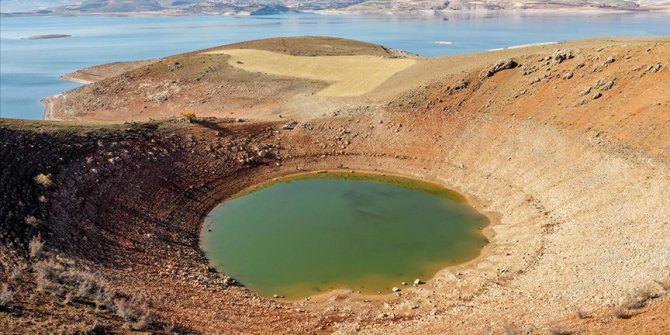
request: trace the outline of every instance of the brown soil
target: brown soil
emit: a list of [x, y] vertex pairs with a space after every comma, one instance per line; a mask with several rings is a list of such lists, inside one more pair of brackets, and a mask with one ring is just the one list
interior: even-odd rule
[[[327, 82], [306, 80], [247, 72], [228, 65], [228, 56], [207, 54], [200, 51], [165, 58], [120, 75], [116, 73], [125, 64], [105, 65], [69, 75], [68, 79], [87, 80], [91, 78], [85, 73], [90, 72], [106, 79], [45, 99], [45, 119], [62, 120], [107, 120], [111, 121], [136, 120], [145, 120], [179, 115], [184, 112], [193, 112], [200, 116], [231, 117], [271, 117], [303, 115], [319, 115], [342, 109], [360, 100], [343, 98], [333, 99], [314, 97], [314, 94], [329, 86]], [[300, 37], [272, 39], [239, 43], [205, 50], [210, 51], [253, 48], [299, 56], [334, 56], [367, 55], [383, 57], [405, 57], [403, 53], [369, 43], [335, 38]], [[110, 72], [104, 75], [100, 75], [106, 68]]]
[[[38, 289], [35, 266], [39, 259], [27, 257], [26, 243], [39, 232], [46, 243], [44, 259], [57, 256], [57, 261], [95, 273], [122, 295], [143, 296], [154, 316], [148, 328], [160, 333], [167, 329], [180, 333], [398, 333], [437, 334], [562, 333], [664, 334], [669, 332], [670, 248], [667, 232], [669, 227], [670, 151], [670, 38], [575, 41], [549, 46], [425, 60], [395, 76], [355, 106], [322, 116], [331, 104], [309, 114], [295, 113], [299, 126], [282, 130], [285, 120], [258, 112], [259, 102], [252, 101], [252, 107], [241, 105], [235, 116], [251, 120], [200, 118], [190, 122], [177, 119], [116, 124], [0, 120], [2, 208], [1, 278], [16, 295], [0, 312], [0, 328], [12, 333], [86, 331], [97, 321], [109, 330], [124, 332], [126, 326], [120, 313], [80, 300], [67, 303], [57, 289]], [[488, 230], [492, 242], [475, 262], [442, 270], [424, 286], [403, 289], [400, 295], [362, 296], [343, 290], [299, 301], [285, 301], [257, 296], [209, 267], [197, 241], [204, 216], [223, 199], [251, 185], [298, 172], [324, 169], [372, 171], [397, 174], [440, 183], [464, 193], [475, 207], [497, 219]], [[176, 61], [167, 59], [82, 88], [76, 94], [96, 94], [105, 103], [118, 103], [105, 96], [133, 79], [137, 87], [167, 79], [202, 89], [218, 83], [237, 83], [240, 90], [220, 99], [243, 101], [243, 88], [263, 86], [284, 99], [304, 90], [322, 87], [322, 83], [244, 73], [198, 54], [178, 55], [182, 69], [163, 71]], [[80, 118], [102, 120], [144, 118], [130, 103], [113, 110], [86, 113]], [[512, 57], [520, 66], [485, 77], [481, 75], [499, 59]], [[202, 70], [208, 85], [180, 78]], [[557, 49], [569, 50], [575, 57], [556, 62]], [[34, 179], [39, 174], [51, 175], [52, 185], [37, 184]], [[19, 279], [10, 279], [11, 268], [26, 267]], [[91, 104], [84, 95], [81, 100], [72, 98], [72, 106]], [[277, 97], [266, 93], [258, 100], [277, 103]], [[134, 95], [123, 90], [116, 93], [131, 99]], [[158, 104], [152, 117], [166, 106]]]

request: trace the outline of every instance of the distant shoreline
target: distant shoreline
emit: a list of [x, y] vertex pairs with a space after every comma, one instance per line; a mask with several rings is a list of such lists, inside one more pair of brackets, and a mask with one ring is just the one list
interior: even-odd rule
[[547, 42], [529, 43], [525, 44], [515, 45], [506, 47], [489, 49], [486, 51], [498, 51], [511, 49], [526, 48], [526, 47], [541, 46], [557, 44], [560, 42], [554, 41], [549, 41]]
[[[256, 15], [260, 16], [293, 15], [325, 15], [332, 16], [349, 15], [372, 16], [432, 17], [450, 17], [467, 16], [472, 18], [510, 15], [523, 16], [543, 15], [547, 16], [609, 14], [634, 14], [638, 13], [661, 14], [670, 14], [670, 4], [665, 6], [628, 8], [608, 7], [594, 7], [588, 6], [584, 7], [566, 6], [539, 8], [482, 9], [432, 10], [428, 9], [414, 10], [401, 10], [397, 11], [380, 9], [371, 10], [363, 9], [329, 9], [302, 11], [296, 11], [289, 13], [280, 13], [268, 15]], [[48, 16], [59, 17], [97, 16], [110, 17], [154, 17], [158, 16], [169, 17], [196, 16], [220, 16], [243, 17], [251, 16], [251, 12], [247, 11], [213, 12], [194, 12], [166, 10], [162, 11], [122, 12], [28, 12], [0, 13], [0, 17]]]

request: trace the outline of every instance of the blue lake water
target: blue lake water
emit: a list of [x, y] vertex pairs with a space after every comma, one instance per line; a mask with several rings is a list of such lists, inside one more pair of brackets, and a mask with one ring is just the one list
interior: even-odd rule
[[[548, 17], [498, 16], [475, 19], [457, 19], [352, 16], [293, 15], [255, 17], [203, 16], [175, 17], [1, 17], [0, 22], [0, 117], [35, 119], [42, 118], [43, 108], [39, 99], [79, 86], [59, 79], [60, 75], [88, 66], [109, 62], [153, 58], [240, 41], [279, 36], [320, 35], [336, 36], [368, 41], [428, 56], [466, 53], [523, 44], [597, 36], [640, 35], [670, 35], [670, 14], [635, 14], [560, 16]], [[70, 34], [71, 38], [27, 40], [21, 38], [43, 34]], [[436, 41], [450, 42], [437, 45]]]

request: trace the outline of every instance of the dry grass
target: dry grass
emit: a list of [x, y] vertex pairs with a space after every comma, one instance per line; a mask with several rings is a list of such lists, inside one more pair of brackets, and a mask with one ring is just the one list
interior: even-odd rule
[[665, 291], [670, 291], [670, 279], [667, 279], [663, 280], [656, 280], [655, 282]]
[[612, 314], [615, 318], [620, 319], [628, 319], [632, 317], [631, 313], [625, 308], [621, 306], [618, 306], [613, 309]]
[[591, 313], [590, 313], [587, 311], [580, 309], [577, 312], [577, 316], [581, 319], [588, 319], [592, 317]]
[[24, 221], [25, 221], [25, 223], [31, 226], [36, 226], [39, 224], [39, 220], [34, 216], [30, 215], [31, 216], [27, 216]]
[[526, 327], [519, 326], [515, 324], [511, 324], [507, 326], [506, 325], [504, 332], [505, 335], [524, 335], [532, 333], [530, 328]]
[[14, 299], [14, 293], [9, 287], [7, 284], [4, 284], [1, 291], [0, 289], [0, 307], [5, 307], [9, 305]]
[[45, 187], [46, 188], [48, 188], [52, 186], [53, 184], [53, 182], [50, 176], [42, 173], [36, 175], [34, 179], [36, 183]]
[[196, 119], [196, 114], [192, 112], [183, 112], [179, 114], [183, 119], [189, 122], [194, 122], [192, 121]]
[[128, 326], [135, 330], [142, 330], [147, 328], [151, 323], [151, 315], [147, 303], [137, 298], [126, 299], [125, 297], [114, 301], [117, 315], [123, 318]]
[[33, 237], [29, 243], [29, 248], [30, 256], [34, 258], [39, 258], [42, 256], [44, 249], [44, 244], [42, 240], [40, 235], [35, 235], [37, 236], [33, 236]]
[[82, 303], [86, 305], [95, 305], [96, 312], [106, 309], [114, 312], [123, 319], [130, 328], [136, 330], [144, 330], [152, 323], [150, 310], [147, 303], [142, 299], [115, 292], [99, 275], [77, 268], [68, 268], [53, 259], [36, 262], [33, 267], [36, 274], [36, 283], [42, 291], [53, 293], [64, 298], [64, 304]]
[[57, 283], [61, 274], [64, 270], [64, 268], [61, 264], [51, 259], [38, 262], [33, 265], [33, 268], [36, 275], [36, 280], [37, 286], [40, 290], [45, 291], [49, 291], [60, 292], [60, 287]]
[[554, 325], [549, 328], [549, 332], [553, 335], [569, 335], [573, 334], [573, 332], [563, 326], [558, 325]]
[[416, 62], [411, 59], [395, 59], [364, 55], [350, 56], [318, 56], [314, 57], [294, 56], [261, 50], [243, 49], [231, 49], [206, 52], [205, 54], [224, 54], [230, 56], [228, 61], [231, 66], [251, 72], [259, 72], [272, 75], [287, 76], [322, 81], [333, 82], [333, 84], [317, 94], [323, 96], [360, 96], [373, 90], [390, 78], [396, 73], [409, 67]]
[[22, 276], [23, 274], [23, 270], [21, 267], [17, 266], [11, 272], [9, 276], [9, 280], [11, 281], [15, 281], [19, 280]]
[[628, 296], [627, 300], [625, 301], [624, 306], [629, 309], [639, 309], [645, 307], [649, 301], [659, 297], [659, 294], [652, 287], [646, 286], [648, 287], [643, 287], [638, 289]]

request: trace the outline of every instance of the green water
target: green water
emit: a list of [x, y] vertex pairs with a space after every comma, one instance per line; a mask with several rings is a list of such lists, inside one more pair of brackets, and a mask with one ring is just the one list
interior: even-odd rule
[[203, 247], [212, 263], [224, 272], [255, 291], [270, 296], [275, 294], [294, 299], [325, 292], [339, 287], [373, 294], [377, 292], [389, 293], [391, 288], [405, 282], [411, 283], [417, 278], [428, 280], [440, 269], [474, 259], [487, 242], [480, 230], [488, 224], [488, 219], [469, 206], [460, 195], [435, 185], [401, 178], [355, 174], [318, 174], [283, 180], [246, 193], [222, 203], [212, 212], [203, 237]]

